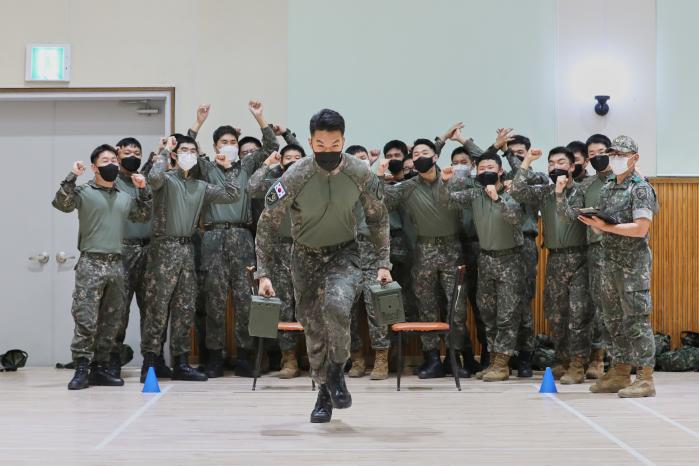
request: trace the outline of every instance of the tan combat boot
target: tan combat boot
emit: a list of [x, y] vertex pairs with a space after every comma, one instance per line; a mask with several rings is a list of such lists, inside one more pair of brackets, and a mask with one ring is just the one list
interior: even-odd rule
[[496, 353], [493, 365], [483, 376], [482, 380], [485, 382], [502, 381], [508, 380], [510, 375], [509, 362], [510, 356], [506, 354]]
[[590, 386], [590, 391], [594, 393], [616, 393], [625, 388], [631, 385], [631, 376], [630, 378], [631, 366], [628, 364], [614, 364], [609, 371], [596, 381], [594, 384]]
[[348, 374], [350, 378], [357, 378], [364, 377], [366, 370], [366, 364], [362, 350], [351, 352], [352, 366]]
[[282, 353], [282, 367], [279, 374], [279, 379], [289, 379], [297, 377], [300, 375], [300, 371], [297, 360], [296, 355], [294, 350], [289, 350]]
[[552, 368], [552, 373], [554, 377], [555, 380], [558, 380], [567, 372], [570, 362], [569, 360], [563, 360], [565, 361], [560, 361], [555, 364]]
[[637, 369], [636, 378], [633, 384], [618, 391], [618, 397], [625, 398], [654, 397], [656, 394], [653, 377], [653, 367], [645, 366]]
[[560, 383], [565, 385], [572, 384], [580, 384], [584, 382], [585, 378], [585, 369], [584, 364], [587, 358], [575, 357], [569, 365], [568, 369], [564, 375], [560, 379]]
[[485, 374], [490, 371], [493, 367], [494, 361], [494, 356], [489, 366], [480, 371], [476, 373], [476, 377], [478, 380], [482, 380]]
[[377, 349], [375, 356], [375, 360], [372, 372], [370, 374], [370, 380], [384, 380], [388, 378], [388, 355], [389, 349]]
[[605, 349], [593, 349], [591, 355], [588, 368], [586, 374], [586, 379], [597, 379], [601, 378], [604, 373], [604, 365]]

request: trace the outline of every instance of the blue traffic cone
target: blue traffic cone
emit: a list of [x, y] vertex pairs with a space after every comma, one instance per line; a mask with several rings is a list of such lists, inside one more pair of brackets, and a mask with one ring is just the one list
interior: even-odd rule
[[149, 367], [146, 378], [143, 388], [142, 393], [159, 393], [161, 392], [155, 372], [153, 367]]
[[547, 367], [540, 387], [539, 393], [557, 393], [557, 389], [555, 384], [555, 380], [550, 367]]

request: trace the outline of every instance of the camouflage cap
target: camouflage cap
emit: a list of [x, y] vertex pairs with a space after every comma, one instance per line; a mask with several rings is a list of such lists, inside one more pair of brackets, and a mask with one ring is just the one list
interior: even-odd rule
[[622, 135], [617, 137], [613, 140], [610, 148], [609, 149], [610, 151], [614, 151], [626, 153], [638, 153], [638, 146], [634, 140], [627, 136]]

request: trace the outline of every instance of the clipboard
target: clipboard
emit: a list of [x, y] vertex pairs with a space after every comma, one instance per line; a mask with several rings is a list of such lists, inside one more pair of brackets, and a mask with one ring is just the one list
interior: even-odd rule
[[581, 209], [575, 209], [576, 214], [589, 218], [593, 217], [597, 217], [604, 221], [605, 223], [615, 225], [620, 224], [619, 220], [613, 216], [607, 214], [595, 208], [585, 208]]

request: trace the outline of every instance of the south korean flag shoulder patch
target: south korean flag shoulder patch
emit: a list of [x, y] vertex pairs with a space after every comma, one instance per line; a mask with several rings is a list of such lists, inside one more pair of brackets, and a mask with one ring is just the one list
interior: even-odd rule
[[282, 182], [279, 180], [273, 184], [269, 190], [266, 195], [265, 201], [267, 206], [271, 206], [275, 204], [284, 198], [288, 195], [288, 193]]

